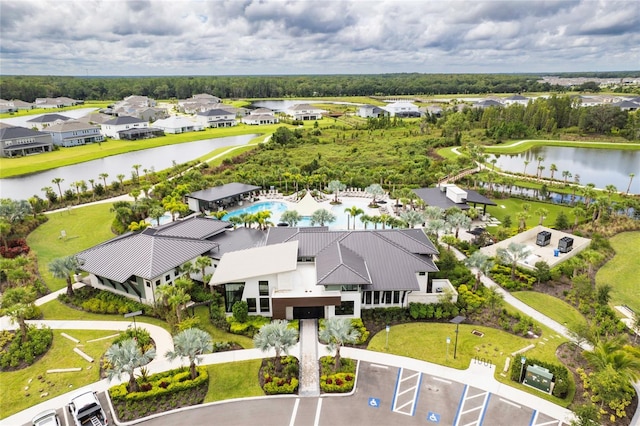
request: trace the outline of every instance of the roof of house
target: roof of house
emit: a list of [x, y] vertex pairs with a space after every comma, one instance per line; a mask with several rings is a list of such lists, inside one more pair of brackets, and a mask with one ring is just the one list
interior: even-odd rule
[[213, 241], [219, 244], [218, 248], [210, 253], [211, 258], [220, 259], [225, 253], [257, 247], [263, 246], [266, 235], [264, 231], [255, 228], [243, 227], [238, 227], [237, 229], [227, 228], [223, 232], [210, 237]]
[[38, 123], [49, 123], [54, 122], [58, 120], [62, 120], [64, 121], [71, 120], [71, 118], [58, 114], [43, 114], [43, 115], [27, 120], [27, 122]]
[[132, 276], [136, 276], [150, 280], [155, 278], [217, 247], [216, 243], [211, 241], [179, 238], [157, 235], [150, 235], [144, 233], [126, 234], [81, 252], [76, 255], [81, 262], [81, 269], [95, 275], [119, 282], [124, 282]]
[[309, 104], [296, 104], [288, 108], [288, 110], [293, 111], [309, 111], [323, 112], [324, 110], [315, 107]]
[[505, 100], [515, 100], [513, 101], [522, 100], [528, 100], [530, 99], [524, 96], [520, 95], [515, 94], [517, 95], [515, 95], [505, 98]]
[[402, 229], [347, 231], [331, 231], [320, 227], [302, 228], [271, 227], [268, 232], [266, 245], [292, 241], [298, 241], [298, 257], [314, 257], [316, 261], [318, 284], [347, 284], [339, 280], [348, 279], [354, 284], [370, 284], [372, 290], [419, 290], [416, 276], [417, 272], [433, 272], [438, 270], [430, 256], [439, 253], [421, 229]]
[[618, 102], [612, 103], [612, 106], [622, 108], [632, 109], [636, 109], [640, 108], [640, 104], [633, 101], [624, 100]]
[[223, 221], [207, 217], [199, 217], [195, 216], [187, 219], [171, 222], [156, 228], [148, 228], [143, 232], [151, 235], [176, 237], [196, 239], [205, 239], [221, 233], [232, 225], [230, 222]]
[[234, 115], [234, 113], [230, 111], [228, 111], [224, 109], [219, 108], [215, 108], [206, 111], [202, 111], [197, 113], [197, 115], [202, 116], [210, 116], [229, 115]]
[[189, 127], [198, 126], [202, 126], [184, 117], [180, 116], [170, 116], [170, 117], [163, 119], [158, 120], [153, 123], [154, 127], [169, 128]]
[[211, 286], [249, 278], [257, 276], [261, 276], [293, 271], [297, 269], [297, 261], [298, 241], [292, 241], [284, 243], [252, 248], [248, 249], [225, 253], [222, 258], [210, 282]]
[[15, 126], [9, 126], [7, 127], [0, 127], [0, 140], [8, 140], [18, 138], [34, 136], [38, 136], [49, 135], [43, 132], [33, 130], [28, 128]]
[[56, 132], [63, 132], [85, 130], [90, 130], [88, 129], [96, 130], [100, 129], [97, 126], [91, 125], [87, 123], [76, 120], [67, 120], [69, 121], [60, 122], [47, 127], [42, 131], [47, 133]]
[[187, 197], [211, 202], [261, 189], [259, 186], [251, 185], [235, 182], [227, 184], [209, 188], [188, 194]]
[[94, 111], [84, 116], [78, 118], [78, 121], [82, 121], [85, 122], [102, 124], [114, 118], [113, 117], [113, 116], [106, 114]]
[[251, 112], [252, 115], [273, 115], [274, 111], [268, 108], [261, 107], [253, 110]]
[[413, 189], [413, 192], [424, 201], [427, 205], [440, 207], [446, 210], [451, 207], [457, 207], [463, 210], [469, 210], [469, 204], [481, 204], [495, 206], [497, 204], [486, 197], [473, 190], [467, 189], [463, 189], [467, 194], [466, 203], [456, 203], [446, 196], [446, 191], [442, 191], [441, 188], [423, 188]]
[[499, 102], [495, 100], [489, 99], [484, 99], [473, 104], [474, 107], [481, 107], [500, 106], [504, 106]]
[[108, 125], [122, 125], [140, 123], [146, 123], [146, 121], [135, 117], [129, 116], [119, 116], [117, 117], [112, 119], [103, 123], [103, 124]]

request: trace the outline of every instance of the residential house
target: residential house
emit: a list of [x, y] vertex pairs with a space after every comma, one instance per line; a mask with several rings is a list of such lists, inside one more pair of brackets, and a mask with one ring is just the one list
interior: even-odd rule
[[205, 111], [209, 109], [214, 109], [219, 108], [219, 104], [223, 101], [219, 98], [209, 94], [197, 94], [187, 99], [178, 100], [178, 110], [182, 112], [193, 114]]
[[628, 100], [624, 100], [622, 101], [616, 102], [611, 104], [612, 106], [620, 108], [623, 111], [635, 111], [639, 109], [640, 109], [640, 103]]
[[420, 117], [421, 114], [418, 107], [410, 102], [402, 101], [397, 101], [399, 102], [394, 102], [382, 108], [389, 112], [389, 115], [393, 117]]
[[286, 115], [293, 118], [295, 120], [303, 121], [314, 120], [318, 120], [322, 119], [322, 114], [327, 111], [322, 109], [314, 107], [308, 104], [297, 104], [290, 107], [286, 110]]
[[81, 100], [77, 100], [66, 97], [58, 97], [56, 98], [36, 98], [35, 103], [35, 108], [60, 108], [65, 107], [72, 106], [85, 103]]
[[391, 114], [388, 111], [377, 106], [371, 105], [361, 105], [358, 109], [357, 116], [364, 118], [376, 118], [387, 117]]
[[188, 132], [196, 131], [200, 131], [204, 130], [204, 126], [189, 119], [181, 116], [170, 116], [170, 117], [163, 119], [158, 120], [153, 123], [154, 127], [162, 130], [166, 133], [173, 134], [178, 134]]
[[445, 292], [457, 301], [455, 290], [447, 280], [429, 280], [428, 273], [438, 271], [431, 257], [438, 252], [421, 229], [366, 230], [360, 231], [331, 231], [324, 227], [297, 228], [273, 227], [268, 230], [266, 245], [227, 253], [222, 256], [210, 283], [224, 293], [226, 311], [230, 313], [234, 303], [241, 300], [248, 302], [249, 312], [278, 319], [327, 318], [335, 316], [359, 317], [362, 309], [385, 307], [407, 307], [410, 302], [437, 303]]
[[58, 146], [69, 147], [82, 145], [104, 141], [104, 137], [100, 131], [100, 127], [76, 120], [70, 120], [66, 121], [61, 121], [46, 127], [41, 131], [51, 134], [54, 144]]
[[521, 95], [514, 95], [503, 99], [502, 102], [505, 105], [509, 106], [515, 104], [517, 104], [525, 106], [529, 103], [530, 99]]
[[135, 117], [125, 116], [114, 118], [102, 124], [101, 127], [102, 134], [113, 139], [138, 139], [151, 137], [161, 135], [162, 131], [154, 128], [150, 128], [148, 122]]
[[224, 127], [231, 127], [237, 125], [237, 122], [235, 118], [235, 114], [225, 110], [221, 109], [212, 109], [202, 112], [198, 112], [196, 115], [196, 121], [204, 126], [209, 127], [215, 128]]
[[28, 123], [29, 123], [38, 130], [42, 130], [48, 126], [61, 122], [71, 120], [71, 118], [60, 114], [42, 114], [26, 121]]
[[492, 99], [484, 99], [477, 102], [473, 103], [472, 107], [475, 108], [480, 108], [482, 109], [492, 107], [503, 107], [504, 105], [500, 102], [496, 100]]
[[21, 100], [8, 100], [0, 99], [0, 113], [7, 113], [16, 112], [22, 110], [30, 110], [36, 107], [31, 103], [25, 102]]
[[51, 134], [45, 133], [22, 127], [1, 124], [0, 129], [0, 157], [15, 157], [53, 151], [53, 142]]
[[259, 108], [261, 109], [254, 110], [251, 114], [241, 117], [240, 120], [242, 123], [250, 125], [257, 125], [274, 124], [279, 122], [278, 118], [274, 116], [272, 111], [265, 108]]
[[9, 113], [16, 112], [17, 110], [11, 101], [0, 99], [0, 113]]
[[92, 124], [96, 124], [100, 125], [114, 118], [112, 115], [105, 114], [100, 112], [95, 112], [95, 111], [77, 119], [80, 121]]

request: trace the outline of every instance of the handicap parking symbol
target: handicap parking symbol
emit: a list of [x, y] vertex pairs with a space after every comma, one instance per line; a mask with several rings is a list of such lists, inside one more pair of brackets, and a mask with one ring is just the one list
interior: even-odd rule
[[428, 412], [427, 417], [428, 422], [439, 423], [440, 419], [440, 415], [436, 413], [432, 412]]
[[371, 407], [375, 408], [379, 408], [380, 406], [380, 399], [370, 397], [368, 401], [368, 405]]

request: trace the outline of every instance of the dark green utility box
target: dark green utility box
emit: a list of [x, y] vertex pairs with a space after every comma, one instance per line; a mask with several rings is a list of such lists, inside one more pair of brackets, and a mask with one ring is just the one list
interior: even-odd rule
[[549, 370], [544, 368], [537, 365], [533, 365], [531, 366], [527, 366], [525, 377], [523, 383], [530, 386], [547, 393], [551, 393], [552, 387], [553, 374]]

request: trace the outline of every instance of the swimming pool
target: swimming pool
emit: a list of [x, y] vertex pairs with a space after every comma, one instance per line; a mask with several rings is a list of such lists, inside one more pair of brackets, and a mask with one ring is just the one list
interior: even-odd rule
[[[344, 210], [356, 206], [362, 209], [368, 216], [380, 215], [378, 209], [373, 209], [368, 207], [369, 199], [362, 200], [343, 200], [343, 203], [339, 205], [332, 205], [328, 202], [321, 203], [321, 207], [331, 211], [336, 217], [336, 221], [326, 225], [333, 229], [347, 230], [348, 220], [352, 230], [353, 228], [352, 218]], [[279, 223], [281, 215], [286, 211], [295, 207], [295, 203], [289, 203], [281, 201], [263, 201], [233, 211], [223, 217], [222, 220], [227, 220], [233, 216], [238, 216], [244, 213], [253, 214], [267, 210], [271, 211], [271, 217], [270, 221], [275, 225]], [[304, 217], [297, 225], [301, 227], [311, 226], [310, 217]], [[358, 216], [356, 219], [356, 229], [363, 229], [364, 227]], [[372, 229], [373, 225], [369, 223], [368, 228]]]

